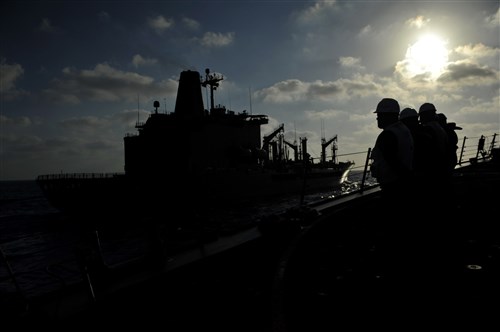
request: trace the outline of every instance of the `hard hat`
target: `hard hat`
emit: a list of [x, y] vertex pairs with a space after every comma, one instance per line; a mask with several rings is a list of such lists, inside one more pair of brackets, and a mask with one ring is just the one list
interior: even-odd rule
[[444, 115], [446, 114], [440, 113], [437, 114], [438, 118], [439, 118], [443, 120], [447, 120], [447, 117]]
[[425, 103], [421, 105], [419, 109], [419, 114], [425, 112], [435, 112], [437, 111], [435, 107], [432, 103]]
[[462, 127], [457, 126], [455, 122], [451, 122], [447, 123], [450, 128], [454, 130], [462, 130]]
[[412, 117], [418, 117], [417, 111], [415, 109], [411, 108], [405, 108], [400, 112], [399, 119], [401, 120]]
[[378, 104], [376, 109], [374, 113], [394, 113], [399, 114], [400, 110], [400, 108], [399, 104], [395, 99], [389, 98], [383, 98]]

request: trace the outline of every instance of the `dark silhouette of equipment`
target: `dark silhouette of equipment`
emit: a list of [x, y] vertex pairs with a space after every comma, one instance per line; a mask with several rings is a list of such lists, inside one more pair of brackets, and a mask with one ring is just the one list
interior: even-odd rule
[[293, 144], [289, 142], [284, 139], [283, 140], [284, 144], [285, 144], [291, 148], [294, 152], [294, 161], [298, 161], [299, 159], [299, 155], [298, 146], [295, 140]]
[[478, 142], [478, 147], [477, 149], [476, 160], [478, 157], [480, 153], [484, 159], [485, 158], [487, 154], [487, 153], [484, 148], [485, 144], [485, 138], [482, 134]]
[[214, 90], [216, 90], [218, 86], [219, 88], [219, 83], [222, 79], [223, 81], [223, 76], [215, 73], [210, 74], [210, 71], [209, 68], [205, 69], [205, 80], [200, 84], [204, 87], [207, 87], [207, 84], [210, 88], [210, 110], [211, 112], [214, 108]]
[[269, 148], [271, 145], [272, 149], [272, 160], [276, 162], [279, 158], [279, 154], [277, 150], [277, 144], [270, 144], [273, 142], [271, 142], [280, 132], [284, 131], [284, 124], [280, 124], [278, 128], [276, 129], [270, 134], [263, 137], [263, 142], [262, 149], [266, 151], [267, 153], [267, 160], [269, 160]]
[[332, 148], [332, 161], [333, 163], [337, 163], [337, 158], [336, 154], [337, 146], [336, 142], [337, 140], [337, 135], [334, 136], [334, 137], [329, 140], [327, 142], [325, 138], [321, 138], [321, 146], [322, 150], [321, 155], [321, 163], [324, 164], [326, 163], [326, 150], [329, 145], [333, 143]]

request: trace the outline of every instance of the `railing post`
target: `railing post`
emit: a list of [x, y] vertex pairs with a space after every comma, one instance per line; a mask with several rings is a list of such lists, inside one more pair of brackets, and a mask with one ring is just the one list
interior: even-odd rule
[[361, 183], [360, 193], [362, 193], [363, 192], [366, 178], [369, 161], [371, 153], [371, 148], [368, 148], [365, 164], [364, 168], [363, 175]]
[[494, 133], [493, 136], [490, 146], [488, 153], [488, 155], [491, 155], [493, 149], [495, 145], [495, 142], [497, 133]]
[[462, 161], [463, 154], [465, 146], [465, 143], [467, 138], [468, 137], [464, 136], [462, 145], [460, 155], [458, 162], [459, 165], [461, 165]]
[[[480, 152], [484, 152], [484, 148], [485, 138], [482, 134], [478, 142], [478, 145], [476, 153], [476, 160], [478, 160], [479, 154]], [[484, 160], [484, 155], [485, 154], [481, 153], [483, 157]]]

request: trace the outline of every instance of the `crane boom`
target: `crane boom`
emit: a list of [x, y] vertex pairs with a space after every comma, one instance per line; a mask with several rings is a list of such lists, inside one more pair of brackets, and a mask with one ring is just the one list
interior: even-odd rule
[[294, 161], [298, 161], [298, 146], [295, 144], [293, 144], [289, 142], [284, 139], [283, 138], [283, 142], [287, 145], [294, 150]]
[[[321, 161], [322, 163], [326, 163], [326, 148], [333, 142], [337, 140], [337, 135], [334, 136], [334, 137], [327, 141], [324, 139], [322, 139], [321, 148], [322, 148], [321, 157]], [[333, 153], [333, 157], [335, 160], [335, 150]]]
[[263, 149], [267, 151], [267, 147], [268, 147], [270, 141], [280, 132], [284, 130], [284, 124], [280, 124], [280, 126], [270, 134], [263, 137]]

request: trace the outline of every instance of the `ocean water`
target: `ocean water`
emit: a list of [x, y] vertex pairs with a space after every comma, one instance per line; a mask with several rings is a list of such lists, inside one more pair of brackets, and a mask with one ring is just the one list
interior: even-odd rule
[[[82, 277], [77, 258], [81, 252], [90, 249], [95, 233], [79, 224], [73, 223], [71, 219], [52, 207], [43, 195], [35, 181], [1, 181], [0, 186], [0, 248], [7, 260], [0, 260], [0, 295], [12, 293], [16, 291], [15, 283], [9, 277], [9, 266], [15, 275], [23, 296], [27, 298], [56, 290], [70, 284], [80, 281]], [[145, 240], [139, 232], [134, 233], [132, 229], [113, 232], [98, 232], [99, 237], [105, 235], [101, 243], [103, 256], [110, 265], [135, 257], [139, 257], [145, 253], [147, 245]]]
[[[114, 266], [150, 255], [154, 247], [151, 242], [151, 233], [158, 231], [142, 223], [125, 227], [103, 228], [96, 231], [72, 220], [52, 207], [43, 195], [35, 181], [0, 181], [0, 247], [7, 260], [0, 260], [0, 295], [17, 292], [15, 285], [9, 277], [8, 265], [15, 275], [23, 296], [30, 297], [53, 291], [82, 280], [82, 275], [77, 259], [81, 254], [90, 252], [96, 248], [96, 243], [100, 244], [102, 262], [109, 266]], [[284, 197], [271, 201], [260, 202], [219, 212], [218, 219], [227, 226], [254, 225], [264, 216], [281, 212], [300, 204], [300, 197]], [[304, 197], [304, 203], [316, 201], [358, 189], [362, 174], [357, 171], [351, 171], [348, 179], [338, 190], [318, 193]]]

